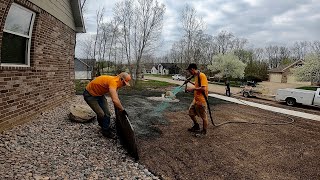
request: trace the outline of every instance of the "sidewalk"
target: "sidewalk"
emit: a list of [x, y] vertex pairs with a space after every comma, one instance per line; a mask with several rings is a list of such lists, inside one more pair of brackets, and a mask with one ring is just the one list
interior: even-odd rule
[[311, 114], [297, 111], [285, 109], [267, 105], [265, 105], [253, 102], [242, 100], [231, 97], [224, 96], [216, 94], [209, 94], [210, 97], [218, 98], [223, 100], [239, 104], [255, 107], [266, 110], [284, 114], [294, 116], [313, 120], [320, 121], [320, 116], [318, 115]]

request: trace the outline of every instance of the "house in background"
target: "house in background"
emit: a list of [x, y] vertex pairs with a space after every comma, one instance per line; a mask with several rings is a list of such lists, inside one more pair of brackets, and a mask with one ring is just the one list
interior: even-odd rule
[[143, 71], [144, 73], [149, 74], [156, 74], [163, 75], [174, 74], [178, 74], [180, 72], [180, 68], [174, 63], [161, 63], [157, 64], [145, 64]]
[[147, 74], [155, 74], [156, 73], [155, 70], [151, 69], [156, 65], [153, 63], [144, 63], [142, 66], [142, 73]]
[[269, 70], [269, 81], [271, 82], [284, 83], [297, 84], [302, 83], [295, 79], [295, 77], [292, 72], [292, 69], [299, 66], [303, 66], [304, 62], [303, 60], [299, 60], [289, 65], [281, 65], [277, 68], [276, 68]]
[[96, 60], [94, 59], [81, 59], [75, 58], [74, 66], [75, 74], [75, 79], [93, 79], [93, 78], [95, 75], [95, 66]]
[[82, 14], [80, 6], [80, 0], [54, 0], [1, 0], [0, 7], [0, 16], [1, 20], [0, 31], [0, 51], [1, 49], [0, 65], [0, 132], [15, 125], [28, 121], [31, 117], [46, 109], [64, 102], [75, 94], [74, 83], [74, 58], [76, 37], [76, 33], [81, 33], [85, 32]]

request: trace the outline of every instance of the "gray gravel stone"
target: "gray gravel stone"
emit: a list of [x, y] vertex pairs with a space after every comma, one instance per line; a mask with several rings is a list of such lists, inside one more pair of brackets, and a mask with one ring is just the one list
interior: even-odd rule
[[[90, 123], [83, 124], [71, 122], [68, 118], [70, 104], [76, 103], [79, 104], [86, 104], [81, 96], [76, 96], [74, 99], [50, 110], [43, 112], [37, 116], [31, 121], [7, 131], [0, 133], [0, 177], [7, 179], [159, 179], [142, 165], [134, 161], [131, 157], [127, 156], [126, 152], [117, 141], [105, 138], [100, 132], [100, 128], [96, 120]], [[110, 111], [112, 116], [111, 119], [114, 120], [114, 109], [112, 103], [108, 97]]]

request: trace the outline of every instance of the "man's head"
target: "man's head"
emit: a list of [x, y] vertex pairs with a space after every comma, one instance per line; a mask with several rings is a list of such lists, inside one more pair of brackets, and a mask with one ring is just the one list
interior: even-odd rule
[[189, 64], [188, 68], [185, 70], [188, 70], [191, 75], [195, 75], [197, 72], [197, 65], [194, 63], [190, 63], [192, 64]]
[[131, 76], [127, 73], [125, 72], [123, 72], [119, 74], [119, 76], [121, 80], [124, 84], [125, 85], [130, 86], [129, 81], [131, 80]]

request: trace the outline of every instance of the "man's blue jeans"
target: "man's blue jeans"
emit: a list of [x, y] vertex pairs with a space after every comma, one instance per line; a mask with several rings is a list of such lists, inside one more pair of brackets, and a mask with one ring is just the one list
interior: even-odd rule
[[103, 96], [92, 96], [86, 89], [83, 93], [84, 99], [91, 108], [97, 115], [97, 120], [103, 131], [107, 131], [109, 130], [110, 122], [110, 113], [108, 107], [107, 99]]

